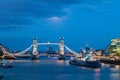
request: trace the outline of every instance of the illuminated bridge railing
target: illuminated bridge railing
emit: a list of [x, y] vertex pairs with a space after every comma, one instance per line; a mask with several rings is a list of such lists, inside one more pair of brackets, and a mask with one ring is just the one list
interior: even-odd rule
[[38, 43], [38, 45], [58, 45], [59, 47], [60, 43], [52, 43], [48, 42], [46, 43]]

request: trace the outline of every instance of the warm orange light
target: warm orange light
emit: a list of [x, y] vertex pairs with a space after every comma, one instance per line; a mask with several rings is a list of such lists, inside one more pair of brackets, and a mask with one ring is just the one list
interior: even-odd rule
[[100, 72], [100, 68], [96, 68], [98, 69], [94, 69], [95, 72]]
[[3, 56], [0, 56], [0, 58], [3, 58], [1, 59], [5, 58], [5, 55], [1, 55]]
[[65, 61], [63, 60], [58, 60], [59, 63], [63, 63]]
[[120, 69], [120, 65], [116, 65], [115, 67], [116, 69]]

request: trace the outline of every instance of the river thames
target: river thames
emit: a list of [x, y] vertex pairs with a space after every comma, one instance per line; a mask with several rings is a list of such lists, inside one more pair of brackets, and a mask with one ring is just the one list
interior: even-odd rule
[[36, 61], [26, 60], [14, 60], [16, 61], [11, 61], [11, 63], [13, 66], [13, 68], [3, 69], [5, 68], [0, 68], [0, 74], [3, 74], [3, 79], [1, 80], [120, 80], [120, 69], [109, 67], [109, 65], [105, 65], [105, 64], [100, 68], [95, 69], [91, 68], [82, 67], [70, 65], [69, 62], [69, 60], [64, 61], [52, 60], [40, 60]]

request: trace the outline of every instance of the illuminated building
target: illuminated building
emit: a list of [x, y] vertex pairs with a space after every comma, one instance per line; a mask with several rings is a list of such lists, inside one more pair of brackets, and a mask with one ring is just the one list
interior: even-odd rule
[[109, 54], [110, 52], [110, 55], [117, 55], [118, 56], [119, 55], [120, 57], [120, 38], [114, 38], [116, 39], [112, 39], [110, 44], [106, 50]]

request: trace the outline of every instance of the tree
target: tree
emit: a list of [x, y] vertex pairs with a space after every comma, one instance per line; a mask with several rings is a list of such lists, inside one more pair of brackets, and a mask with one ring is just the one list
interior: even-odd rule
[[2, 59], [4, 55], [3, 53], [4, 52], [0, 50], [0, 59]]
[[3, 56], [3, 51], [0, 50], [0, 56]]

